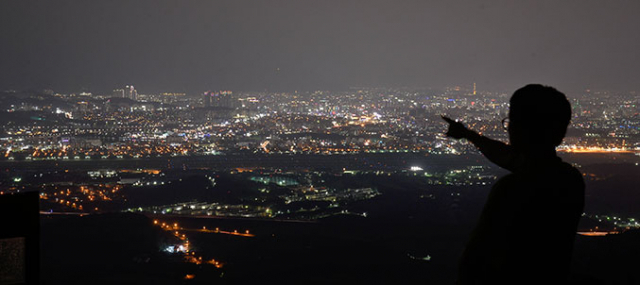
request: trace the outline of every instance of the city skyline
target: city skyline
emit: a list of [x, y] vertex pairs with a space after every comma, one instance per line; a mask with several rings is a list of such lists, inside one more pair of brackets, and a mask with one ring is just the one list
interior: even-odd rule
[[[297, 283], [321, 272], [314, 280], [341, 278], [380, 280], [374, 267], [383, 263], [384, 276], [403, 276], [408, 284], [450, 284], [456, 275], [456, 259], [489, 191], [506, 172], [484, 158], [472, 144], [447, 138], [441, 114], [462, 120], [469, 128], [502, 142], [509, 140], [503, 121], [509, 111], [509, 94], [451, 87], [441, 90], [355, 89], [344, 92], [236, 92], [215, 89], [193, 98], [182, 93], [138, 94], [141, 101], [131, 100], [138, 85], [125, 87], [114, 94], [96, 95], [87, 92], [76, 94], [8, 93], [0, 97], [0, 166], [0, 200], [37, 193], [41, 225], [41, 279], [54, 283], [86, 283], [117, 284], [126, 279], [144, 283], [159, 278], [173, 285], [182, 281], [251, 283], [255, 272], [264, 272], [259, 281], [283, 279]], [[579, 274], [600, 280], [624, 280], [636, 271], [619, 269], [637, 266], [636, 255], [626, 253], [636, 247], [640, 216], [637, 191], [640, 158], [639, 95], [608, 93], [570, 97], [573, 119], [564, 142], [557, 148], [558, 156], [580, 170], [587, 186], [587, 204], [576, 232], [575, 265]], [[558, 221], [542, 206], [532, 210], [541, 217], [526, 229], [547, 234], [546, 226]], [[122, 264], [140, 273], [133, 277], [115, 264]], [[583, 265], [585, 260], [592, 260], [595, 253], [602, 264]], [[601, 246], [601, 241], [614, 241], [616, 246]]]

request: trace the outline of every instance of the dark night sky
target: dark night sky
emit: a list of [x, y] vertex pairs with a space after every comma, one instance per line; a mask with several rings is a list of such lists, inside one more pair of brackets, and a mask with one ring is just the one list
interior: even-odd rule
[[84, 87], [93, 92], [104, 93], [127, 84], [134, 84], [141, 93], [180, 91], [195, 93], [210, 89], [255, 90], [293, 90], [342, 89], [352, 86], [394, 86], [437, 87], [478, 83], [479, 88], [510, 90], [530, 82], [539, 82], [556, 86], [562, 90], [602, 89], [615, 90], [640, 90], [640, 1], [606, 1], [602, 0], [552, 1], [424, 1], [331, 0], [321, 1], [238, 0], [220, 1], [111, 0], [105, 1], [71, 0], [34, 1], [18, 0], [0, 0], [0, 89], [50, 88], [62, 92], [75, 92]]

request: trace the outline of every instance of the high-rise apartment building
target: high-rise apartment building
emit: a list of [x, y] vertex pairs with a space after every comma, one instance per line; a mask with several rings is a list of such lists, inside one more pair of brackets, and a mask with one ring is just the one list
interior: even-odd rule
[[234, 106], [232, 96], [232, 91], [224, 91], [214, 92], [208, 91], [203, 93], [203, 103], [204, 107], [214, 107], [233, 108]]
[[114, 91], [113, 89], [112, 97], [123, 98], [125, 98], [125, 90], [123, 89], [115, 89]]
[[137, 91], [134, 87], [133, 85], [129, 86], [126, 86], [125, 90], [126, 94], [126, 97], [132, 100], [137, 101], [138, 99], [138, 95]]

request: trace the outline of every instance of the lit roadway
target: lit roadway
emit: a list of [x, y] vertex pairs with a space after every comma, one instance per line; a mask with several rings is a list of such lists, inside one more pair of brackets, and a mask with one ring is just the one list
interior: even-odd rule
[[180, 228], [180, 230], [186, 231], [199, 232], [206, 233], [225, 234], [238, 236], [247, 237], [255, 237], [255, 235], [250, 233], [249, 232], [248, 230], [244, 232], [239, 232], [236, 230], [232, 231], [234, 232], [220, 230], [217, 228], [213, 230], [207, 229], [205, 228], [207, 227], [204, 227], [200, 229], [184, 228]]
[[226, 216], [192, 215], [181, 215], [159, 214], [152, 214], [146, 213], [145, 215], [151, 218], [157, 219], [180, 218], [188, 218], [211, 219], [219, 219], [232, 220], [255, 221], [262, 221], [279, 222], [302, 223], [317, 223], [317, 221], [311, 220], [291, 220], [287, 219], [265, 218], [260, 218], [258, 217], [254, 218], [248, 217]]

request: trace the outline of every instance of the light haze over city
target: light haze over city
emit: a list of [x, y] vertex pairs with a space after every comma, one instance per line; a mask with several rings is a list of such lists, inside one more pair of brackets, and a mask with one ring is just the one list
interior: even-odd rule
[[420, 87], [441, 87], [477, 83], [482, 90], [509, 92], [527, 83], [540, 81], [570, 93], [587, 89], [619, 91], [639, 90], [640, 36], [638, 32], [640, 4], [636, 1], [377, 1], [95, 1], [1, 1], [0, 9], [0, 89], [48, 88], [60, 92], [78, 92], [82, 89], [106, 95], [113, 89], [132, 84], [148, 93], [175, 92], [198, 94], [208, 89], [252, 91], [343, 90], [351, 86]]

